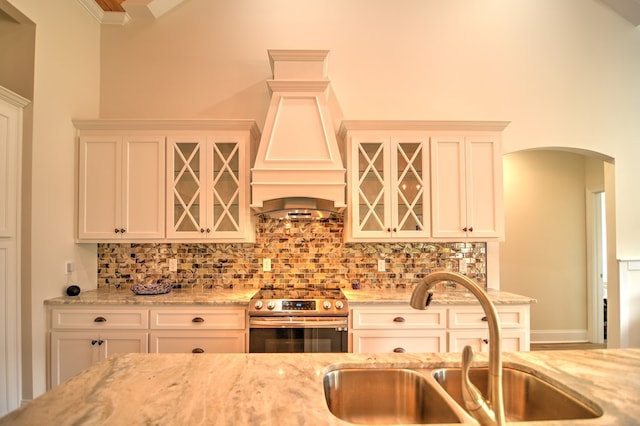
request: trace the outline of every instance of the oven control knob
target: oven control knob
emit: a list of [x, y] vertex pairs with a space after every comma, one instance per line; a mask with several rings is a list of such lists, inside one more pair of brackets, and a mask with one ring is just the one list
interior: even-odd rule
[[331, 308], [331, 302], [327, 300], [323, 302], [323, 307], [326, 311], [327, 310]]
[[274, 309], [276, 305], [274, 301], [269, 301], [267, 304], [267, 308], [270, 310], [273, 310]]
[[335, 308], [339, 310], [343, 308], [344, 306], [343, 302], [339, 300], [335, 302]]
[[256, 301], [254, 305], [255, 309], [259, 310], [262, 309], [263, 305], [263, 302], [261, 301]]

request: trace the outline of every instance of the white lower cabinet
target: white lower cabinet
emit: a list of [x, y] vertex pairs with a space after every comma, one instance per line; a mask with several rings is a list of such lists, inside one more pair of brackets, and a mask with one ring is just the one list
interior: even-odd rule
[[246, 313], [246, 308], [215, 308], [181, 309], [167, 308], [163, 309], [151, 309], [150, 353], [245, 353], [247, 348]]
[[[465, 346], [469, 345], [477, 352], [488, 352], [489, 348], [489, 334], [488, 330], [461, 330], [459, 331], [449, 331], [449, 336], [448, 340], [449, 352], [462, 352]], [[501, 333], [501, 352], [522, 351], [529, 351], [529, 342], [528, 333], [524, 330], [515, 330], [503, 329]]]
[[161, 353], [246, 352], [248, 336], [245, 308], [192, 307], [172, 308], [127, 308], [129, 307], [84, 305], [80, 306], [51, 307], [50, 312], [50, 389], [87, 368], [115, 353]]
[[[371, 306], [353, 308], [351, 314], [351, 351], [355, 353], [424, 352], [461, 352], [466, 345], [472, 346], [476, 352], [486, 352], [489, 347], [489, 339], [488, 322], [481, 307], [477, 305], [453, 305], [433, 307], [423, 311], [415, 310], [402, 306], [375, 305]], [[530, 347], [529, 305], [500, 305], [496, 307], [501, 323], [502, 351], [528, 351]]]
[[[461, 352], [466, 345], [470, 345], [476, 352], [487, 352], [489, 347], [489, 332], [487, 319], [482, 307], [475, 306], [462, 306], [450, 307], [448, 311], [448, 329], [449, 337], [448, 342], [449, 352]], [[497, 305], [496, 309], [500, 321], [501, 331], [501, 348], [502, 352], [517, 351], [530, 351], [530, 310], [529, 305]]]
[[51, 317], [50, 387], [55, 387], [69, 378], [96, 363], [115, 353], [148, 353], [148, 310], [142, 309], [121, 310], [120, 309], [95, 307], [74, 308], [52, 308]]
[[210, 331], [205, 333], [199, 332], [159, 331], [150, 333], [150, 352], [155, 353], [244, 353], [246, 346], [245, 342], [246, 334], [241, 331]]
[[148, 336], [146, 332], [112, 332], [65, 331], [61, 332], [51, 332], [51, 388], [55, 387], [83, 370], [115, 353], [146, 353], [148, 346]]
[[352, 333], [352, 351], [355, 353], [392, 353], [445, 352], [447, 343], [446, 332], [434, 330], [430, 331], [420, 330], [398, 330], [394, 331], [380, 330], [363, 330]]
[[402, 306], [403, 307], [372, 307], [354, 308], [351, 313], [351, 351], [355, 353], [428, 352], [445, 352], [447, 343], [446, 332], [446, 309], [433, 309], [420, 311]]

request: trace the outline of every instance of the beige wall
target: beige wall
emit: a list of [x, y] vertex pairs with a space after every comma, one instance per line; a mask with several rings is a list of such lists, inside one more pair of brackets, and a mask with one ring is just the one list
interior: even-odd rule
[[640, 194], [632, 183], [638, 181], [637, 161], [640, 151], [640, 124], [636, 113], [640, 108], [640, 33], [607, 6], [595, 0], [540, 0], [484, 2], [465, 0], [435, 1], [409, 1], [331, 0], [313, 1], [189, 0], [155, 22], [134, 22], [124, 27], [103, 27], [102, 44], [101, 117], [172, 118], [181, 117], [254, 118], [262, 125], [269, 97], [264, 80], [271, 76], [266, 50], [275, 48], [330, 49], [329, 75], [345, 119], [410, 119], [511, 120], [505, 134], [504, 152], [547, 146], [573, 147], [599, 152], [615, 158], [617, 187], [625, 204], [616, 209], [619, 233], [618, 250], [620, 257], [640, 258], [640, 219], [636, 213], [640, 205]]
[[88, 282], [87, 273], [95, 275], [95, 248], [93, 256], [85, 256], [84, 249], [74, 244], [74, 131], [71, 120], [80, 117], [96, 117], [98, 113], [98, 97], [100, 70], [99, 45], [99, 25], [77, 1], [9, 0], [11, 4], [36, 25], [35, 51], [35, 69], [33, 73], [33, 137], [31, 164], [24, 167], [32, 170], [32, 191], [22, 195], [31, 199], [25, 204], [31, 207], [32, 211], [23, 211], [23, 217], [31, 216], [31, 239], [23, 240], [24, 251], [30, 253], [31, 281], [22, 283], [23, 292], [22, 311], [31, 313], [32, 326], [23, 323], [23, 339], [31, 339], [32, 356], [24, 355], [25, 368], [31, 370], [33, 378], [26, 374], [22, 395], [27, 399], [45, 392], [46, 364], [47, 323], [43, 301], [49, 298], [59, 296], [66, 283], [64, 260], [76, 260], [80, 279]]
[[[74, 157], [72, 118], [148, 118], [253, 118], [263, 123], [269, 97], [264, 80], [271, 76], [266, 51], [275, 48], [331, 49], [329, 71], [335, 93], [345, 119], [509, 120], [504, 143], [505, 153], [534, 147], [565, 146], [600, 152], [615, 158], [617, 245], [618, 257], [640, 260], [640, 192], [634, 188], [640, 177], [637, 161], [640, 156], [640, 123], [637, 119], [640, 103], [640, 32], [597, 0], [535, 0], [479, 2], [472, 0], [397, 1], [367, 0], [262, 0], [188, 0], [156, 21], [100, 28], [77, 1], [8, 0], [37, 25], [34, 97], [32, 227], [32, 297], [24, 303], [33, 313], [33, 394], [44, 392], [46, 324], [42, 300], [59, 295], [67, 282], [63, 261], [74, 260], [78, 271], [74, 276], [84, 288], [95, 287], [95, 246], [73, 244]], [[631, 273], [629, 282], [639, 288], [637, 273]]]
[[[124, 28], [112, 27], [103, 30], [102, 44], [101, 115], [106, 118], [125, 117], [206, 117], [255, 118], [262, 125], [269, 95], [264, 80], [271, 78], [266, 49], [330, 49], [329, 74], [342, 117], [349, 119], [510, 120], [504, 135], [505, 154], [533, 148], [556, 147], [600, 154], [615, 161], [615, 210], [615, 235], [610, 236], [615, 259], [640, 260], [640, 192], [635, 187], [640, 178], [637, 161], [640, 156], [640, 76], [640, 32], [598, 0], [537, 0], [477, 2], [471, 0], [413, 1], [328, 0], [303, 2], [289, 0], [255, 2], [248, 0], [189, 0], [153, 24], [138, 22]], [[631, 336], [640, 329], [640, 316], [629, 306], [620, 306], [620, 312], [631, 311], [627, 321], [620, 318], [621, 330]], [[619, 290], [640, 297], [640, 285], [633, 274], [625, 274]], [[613, 348], [626, 340], [612, 331], [609, 338]], [[567, 321], [553, 323], [560, 329], [582, 327]], [[617, 301], [611, 300], [610, 315], [617, 315]], [[511, 286], [500, 278], [503, 289]], [[618, 324], [618, 318], [610, 318], [610, 324]], [[557, 290], [549, 285], [548, 294]]]
[[557, 151], [526, 151], [504, 155], [505, 219], [506, 241], [500, 246], [500, 272], [502, 289], [536, 298], [539, 302], [531, 307], [532, 340], [543, 341], [585, 339], [587, 328], [587, 290], [586, 211], [585, 195], [586, 183], [586, 158], [581, 155]]

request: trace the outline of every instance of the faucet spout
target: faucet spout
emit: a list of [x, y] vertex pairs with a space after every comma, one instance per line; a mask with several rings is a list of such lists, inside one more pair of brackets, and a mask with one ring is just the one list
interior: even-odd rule
[[461, 274], [447, 271], [438, 271], [427, 275], [422, 282], [418, 283], [414, 289], [411, 297], [410, 304], [414, 309], [426, 309], [430, 295], [429, 291], [436, 283], [444, 281], [451, 281], [468, 289], [478, 300], [487, 318], [489, 329], [489, 376], [487, 392], [488, 396], [487, 401], [483, 400], [482, 395], [469, 379], [468, 373], [473, 359], [473, 350], [468, 346], [464, 348], [462, 359], [462, 390], [465, 406], [471, 415], [483, 426], [501, 426], [505, 425], [504, 405], [502, 387], [501, 335], [499, 319], [495, 307], [483, 289], [471, 279]]

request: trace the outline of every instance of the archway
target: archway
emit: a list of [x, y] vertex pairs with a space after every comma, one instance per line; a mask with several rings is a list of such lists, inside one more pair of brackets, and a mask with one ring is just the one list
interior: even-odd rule
[[[557, 147], [549, 147], [504, 154], [505, 206], [505, 221], [506, 239], [500, 246], [500, 286], [502, 290], [528, 295], [539, 300], [531, 308], [531, 341], [540, 343], [602, 341], [597, 337], [603, 329], [603, 301], [596, 296], [601, 293], [602, 284], [597, 281], [593, 206], [591, 198], [593, 193], [612, 191], [612, 185], [607, 185], [606, 169], [613, 166], [613, 159], [597, 152]], [[613, 218], [613, 196], [607, 197], [607, 214]], [[614, 273], [609, 279], [609, 288], [617, 288], [617, 277]], [[615, 247], [614, 232], [607, 232], [609, 247]], [[615, 265], [615, 254], [608, 261], [610, 271]], [[610, 300], [609, 309], [618, 305], [618, 300]], [[616, 297], [618, 291], [609, 291], [609, 299]]]

